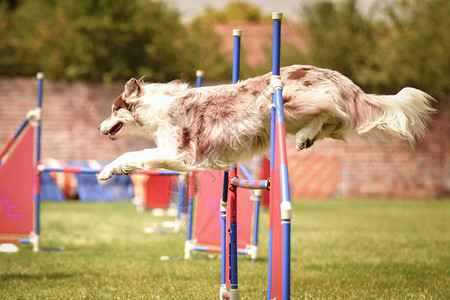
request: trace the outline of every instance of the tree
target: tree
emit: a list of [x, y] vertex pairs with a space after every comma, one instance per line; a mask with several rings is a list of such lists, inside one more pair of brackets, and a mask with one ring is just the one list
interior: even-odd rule
[[409, 0], [387, 5], [384, 10], [389, 19], [391, 25], [388, 32], [389, 37], [383, 46], [383, 53], [389, 81], [396, 87], [411, 85], [435, 95], [450, 93], [450, 21], [449, 17], [450, 11], [450, 2], [446, 0]]
[[308, 56], [311, 65], [312, 64], [337, 70], [349, 77], [357, 80], [359, 71], [363, 68], [367, 68], [372, 62], [372, 58], [376, 50], [373, 24], [368, 16], [364, 16], [357, 7], [357, 0], [347, 0], [337, 4], [333, 2], [327, 1], [314, 2], [313, 4], [303, 7], [303, 16], [307, 24], [310, 49]]
[[218, 23], [249, 22], [253, 22], [254, 23], [263, 21], [262, 15], [260, 10], [258, 7], [244, 1], [231, 1], [226, 4], [225, 9], [215, 9], [209, 6], [206, 7], [204, 13], [197, 17], [196, 21], [199, 21], [203, 23], [207, 23], [211, 24]]
[[310, 48], [306, 54], [306, 59], [311, 64], [338, 70], [349, 77], [368, 92], [377, 93], [395, 93], [405, 86], [412, 86], [423, 90], [435, 96], [450, 92], [450, 51], [450, 21], [447, 16], [450, 12], [450, 2], [445, 0], [407, 0], [391, 2], [386, 2], [382, 5], [372, 8], [372, 14], [365, 15], [360, 12], [356, 0], [346, 0], [338, 3], [327, 1], [314, 2], [303, 7], [303, 18], [306, 22]]
[[[181, 56], [183, 28], [179, 20], [178, 12], [170, 9], [162, 2], [130, 0], [101, 0], [97, 1], [83, 0], [30, 0], [22, 2], [1, 24], [0, 63], [0, 75], [28, 76], [42, 70], [50, 78], [102, 80], [106, 81], [121, 80], [146, 74], [148, 79], [156, 81], [164, 81], [177, 78], [181, 70], [178, 60]], [[6, 8], [1, 6], [1, 14], [6, 15]]]
[[209, 82], [218, 82], [229, 81], [230, 75], [232, 71], [232, 65], [230, 60], [225, 52], [221, 51], [222, 39], [219, 35], [215, 33], [213, 25], [199, 20], [195, 20], [186, 27], [186, 33], [183, 44], [184, 48], [183, 57], [184, 66], [183, 67], [183, 71], [180, 77], [188, 79], [192, 79], [195, 74], [195, 69], [200, 69], [205, 71], [205, 76]]

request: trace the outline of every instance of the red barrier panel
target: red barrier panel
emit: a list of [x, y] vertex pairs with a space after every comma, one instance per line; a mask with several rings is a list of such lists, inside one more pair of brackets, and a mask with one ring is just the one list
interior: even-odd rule
[[171, 205], [172, 185], [174, 180], [173, 176], [163, 175], [148, 175], [148, 179], [145, 186], [146, 186], [144, 194], [143, 203], [146, 208], [154, 209], [159, 208], [167, 208]]
[[35, 180], [34, 171], [34, 139], [35, 131], [33, 125], [28, 127], [13, 147], [5, 162], [0, 167], [0, 235], [15, 236], [24, 236], [29, 237], [30, 233], [34, 232], [34, 184]]
[[[198, 172], [197, 193], [196, 192], [197, 200], [195, 215], [194, 236], [197, 245], [207, 245], [220, 248], [221, 243], [220, 210], [220, 204], [223, 179], [223, 171], [202, 171]], [[252, 238], [254, 203], [251, 199], [251, 191], [246, 189], [238, 189], [237, 216], [238, 220], [237, 235], [237, 245], [239, 249], [245, 249], [247, 245], [250, 245]]]

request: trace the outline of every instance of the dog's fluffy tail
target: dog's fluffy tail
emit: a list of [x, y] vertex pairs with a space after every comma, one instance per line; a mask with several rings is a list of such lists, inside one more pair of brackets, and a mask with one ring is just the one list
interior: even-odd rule
[[417, 139], [423, 139], [425, 135], [427, 125], [430, 120], [430, 115], [436, 111], [430, 104], [436, 100], [429, 95], [417, 89], [407, 87], [403, 89], [395, 95], [391, 95], [387, 96], [367, 94], [361, 99], [369, 105], [362, 105], [369, 108], [358, 111], [363, 114], [358, 116], [360, 121], [356, 129], [358, 134], [365, 136], [372, 133], [378, 135], [381, 130], [399, 138], [405, 139], [412, 143]]

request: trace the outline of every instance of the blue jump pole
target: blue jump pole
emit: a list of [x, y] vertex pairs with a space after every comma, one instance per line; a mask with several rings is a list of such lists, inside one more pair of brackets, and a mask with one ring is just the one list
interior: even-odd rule
[[[193, 199], [189, 198], [188, 201], [188, 224], [187, 235], [189, 241], [192, 237], [192, 233], [193, 215]], [[203, 78], [203, 71], [201, 70], [197, 70], [196, 73], [196, 87], [200, 87], [202, 86]], [[179, 209], [184, 209], [184, 202], [183, 205], [179, 206]], [[182, 212], [180, 211], [179, 216]], [[184, 201], [184, 197], [183, 200]], [[181, 200], [180, 203], [181, 204]]]
[[188, 186], [188, 220], [186, 237], [184, 258], [187, 259], [191, 259], [193, 247], [192, 237], [193, 217], [193, 206], [195, 194], [195, 172], [192, 172], [188, 173], [188, 180], [187, 178]]
[[[230, 283], [231, 281], [230, 299], [239, 299], [238, 283], [237, 242], [237, 188], [230, 188], [230, 192], [234, 194], [230, 198], [230, 258]], [[234, 39], [233, 60], [233, 66], [232, 83], [234, 84], [239, 81], [240, 65], [240, 52], [241, 44], [242, 30], [236, 29], [233, 32]], [[234, 174], [234, 178], [237, 174], [237, 165], [235, 165], [230, 168], [232, 174]]]
[[222, 196], [220, 209], [221, 215], [221, 294], [226, 291], [226, 265], [227, 267], [226, 261], [227, 257], [226, 252], [227, 238], [226, 234], [227, 230], [226, 220], [227, 216], [227, 207], [228, 193], [229, 175], [228, 171], [224, 171]]
[[196, 73], [196, 87], [200, 87], [202, 86], [203, 78], [203, 71], [201, 70], [197, 70]]
[[226, 220], [227, 216], [227, 208], [228, 186], [228, 171], [224, 171], [222, 198], [220, 207], [221, 225], [221, 282], [220, 293], [221, 299], [225, 298], [225, 294], [227, 294], [226, 281], [226, 272], [227, 262], [226, 264], [227, 257], [226, 253], [227, 237], [226, 232], [227, 234], [227, 224]]
[[[186, 211], [184, 211], [186, 195], [186, 182], [187, 174], [183, 173], [178, 176], [178, 193], [179, 191], [178, 205], [177, 222], [178, 224], [175, 229], [174, 232], [178, 232], [181, 225], [181, 220]], [[189, 216], [189, 210], [188, 213], [188, 222], [190, 221]], [[189, 229], [189, 225], [188, 223], [188, 227]]]
[[[41, 155], [41, 116], [42, 106], [43, 84], [43, 80], [44, 76], [43, 73], [37, 73], [38, 86], [37, 103], [37, 107], [36, 130], [36, 147], [35, 168], [40, 165]], [[34, 240], [33, 245], [33, 251], [39, 251], [40, 249], [39, 236], [40, 238], [40, 172], [36, 171], [36, 184], [37, 186], [35, 194], [35, 236], [31, 238]]]
[[[276, 121], [276, 111], [274, 95], [272, 94], [271, 119], [271, 124], [270, 147], [270, 177], [272, 180], [275, 179], [274, 171], [275, 169], [275, 143]], [[272, 293], [272, 267], [273, 262], [272, 260], [273, 254], [272, 256], [273, 234], [273, 217], [271, 214], [269, 221], [269, 238], [268, 261], [268, 284], [267, 299], [270, 300]], [[279, 68], [279, 60], [275, 60], [272, 65], [277, 64]], [[273, 193], [271, 191], [271, 198], [273, 198], [272, 195]], [[276, 69], [276, 66], [273, 66], [273, 69]], [[273, 61], [275, 56], [273, 55]], [[279, 47], [278, 52], [279, 54]], [[273, 201], [273, 199], [270, 200]]]
[[[226, 242], [224, 245], [224, 236], [222, 235], [222, 273], [221, 296], [223, 299], [227, 295], [231, 299], [239, 299], [237, 262], [237, 204], [237, 187], [229, 185], [229, 176], [228, 172], [224, 172], [223, 191], [223, 197], [222, 201], [225, 202], [228, 196], [228, 188], [230, 192], [230, 197], [228, 205], [230, 205], [230, 227], [229, 231], [230, 235], [229, 260], [230, 284], [231, 288], [229, 294], [225, 295], [226, 278], [224, 276], [226, 269], [226, 261], [223, 257], [226, 252]], [[242, 30], [238, 29], [234, 29], [233, 32], [234, 41], [233, 56], [233, 63], [232, 82], [233, 84], [239, 82], [240, 60], [240, 51]], [[237, 165], [231, 165], [230, 172], [232, 178], [237, 177]], [[226, 216], [221, 222], [221, 224], [226, 226]], [[226, 209], [226, 204], [222, 204], [221, 211]], [[222, 234], [224, 233], [224, 230], [222, 226]]]
[[234, 84], [238, 82], [239, 81], [240, 67], [240, 52], [241, 42], [242, 30], [238, 29], [234, 29], [233, 32], [234, 39], [233, 58], [233, 64], [232, 83]]
[[[194, 194], [193, 196], [190, 192], [189, 194], [188, 201], [188, 213], [189, 219], [188, 217], [187, 232], [187, 241], [189, 241], [189, 243], [192, 239], [192, 235], [193, 217], [193, 205], [194, 199], [193, 201]], [[191, 180], [189, 178], [188, 180], [189, 184], [192, 184]], [[184, 204], [185, 203], [181, 204], [184, 205]]]
[[[190, 259], [192, 254], [193, 246], [192, 240], [193, 230], [193, 221], [194, 199], [194, 186], [190, 186], [195, 184], [195, 173], [191, 171], [188, 175], [187, 183], [188, 181], [188, 212], [187, 219], [188, 217], [185, 247], [185, 254], [184, 259]], [[203, 80], [203, 70], [196, 70], [196, 87], [201, 87]]]
[[[273, 46], [272, 75], [271, 82], [273, 90], [273, 101], [276, 112], [275, 133], [271, 140], [275, 142], [276, 147], [271, 154], [271, 170], [272, 174], [280, 174], [272, 179], [274, 185], [279, 185], [279, 189], [273, 189], [281, 193], [280, 216], [271, 216], [272, 221], [281, 219], [282, 233], [282, 274], [275, 274], [275, 276], [282, 276], [281, 286], [269, 287], [270, 291], [268, 298], [281, 297], [285, 300], [290, 299], [290, 248], [291, 214], [291, 208], [286, 151], [285, 128], [282, 95], [282, 84], [280, 74], [280, 51], [281, 27], [282, 13], [272, 13], [273, 25]], [[280, 247], [280, 245], [271, 245], [271, 253], [273, 253], [273, 247]], [[271, 269], [268, 276], [273, 276]], [[272, 118], [275, 112], [272, 109]], [[275, 279], [269, 277], [269, 281]], [[270, 237], [272, 242], [274, 237]], [[274, 133], [273, 126], [272, 133]]]

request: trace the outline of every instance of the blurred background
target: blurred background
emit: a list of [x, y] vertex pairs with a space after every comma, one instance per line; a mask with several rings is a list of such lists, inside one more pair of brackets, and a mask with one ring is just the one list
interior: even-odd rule
[[338, 70], [369, 93], [393, 94], [407, 85], [421, 89], [437, 99], [436, 108], [440, 111], [433, 118], [427, 138], [412, 147], [406, 142], [395, 140], [367, 142], [351, 139], [346, 143], [330, 140], [319, 142], [312, 149], [297, 153], [289, 148], [289, 158], [292, 188], [295, 197], [387, 197], [391, 198], [448, 197], [450, 192], [450, 2], [446, 0], [359, 1], [355, 0], [329, 1], [225, 1], [187, 0], [158, 1], [144, 0], [0, 0], [0, 127], [0, 148], [4, 146], [28, 111], [35, 106], [37, 84], [34, 77], [37, 72], [44, 72], [46, 80], [44, 85], [43, 156], [67, 160], [84, 160], [90, 158], [107, 161], [126, 151], [142, 149], [152, 143], [132, 136], [113, 143], [98, 134], [97, 125], [109, 115], [111, 105], [129, 78], [145, 76], [147, 82], [162, 82], [179, 79], [193, 82], [196, 69], [204, 69], [207, 84], [227, 83], [231, 81], [232, 28], [243, 28], [241, 78], [261, 75], [271, 70], [271, 48], [272, 36], [271, 11], [281, 11], [286, 16], [282, 26], [282, 65], [307, 64]]

